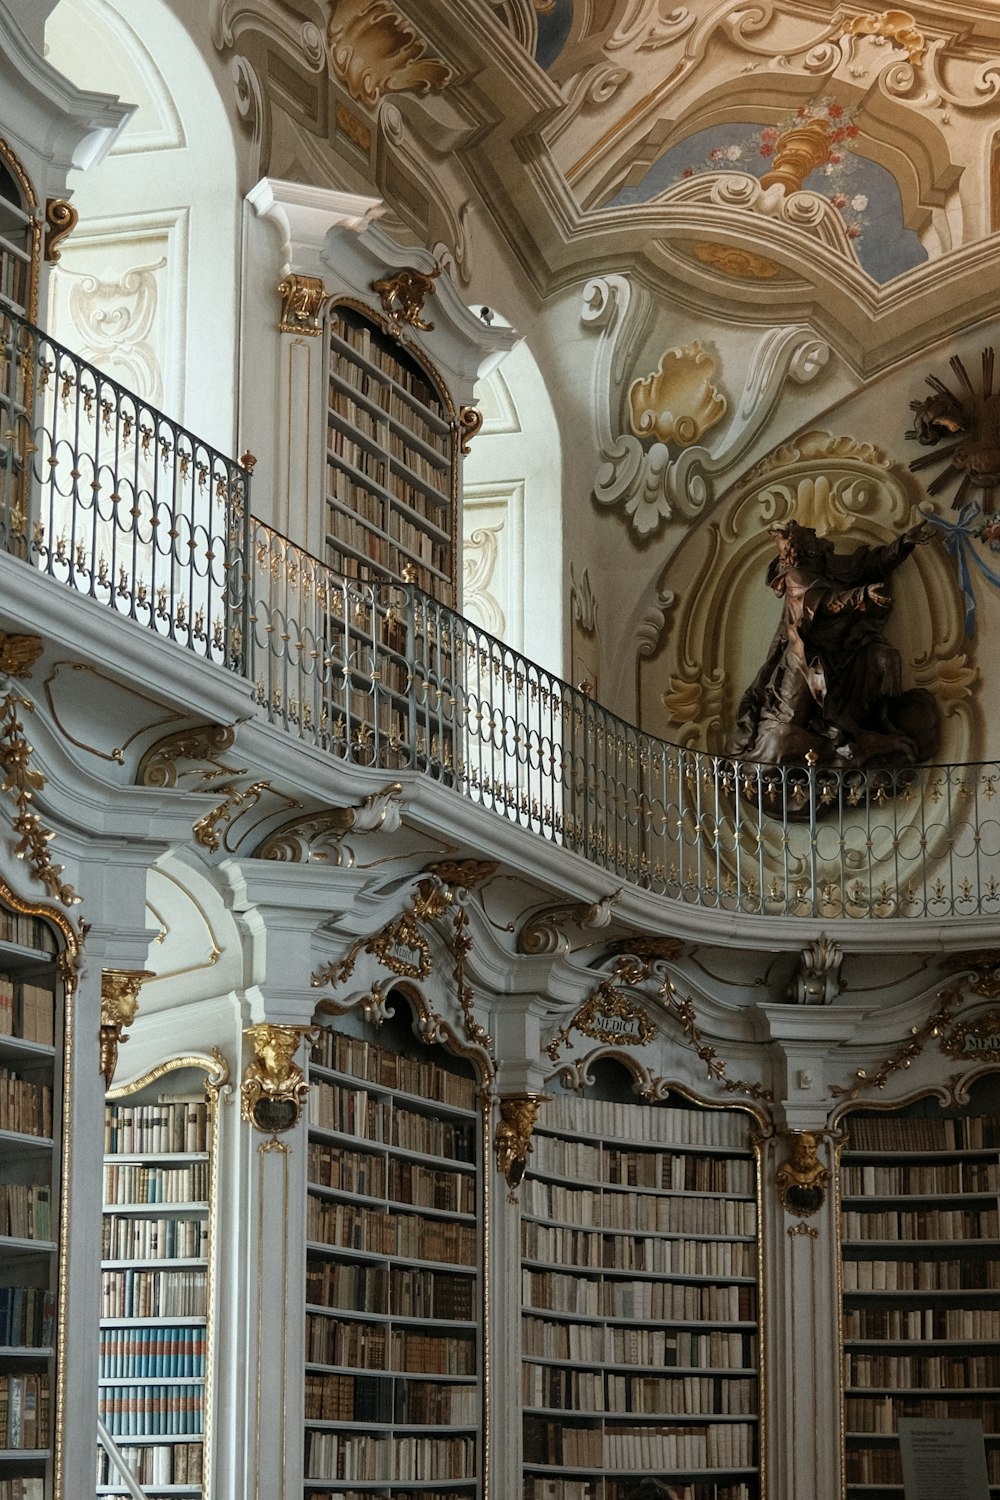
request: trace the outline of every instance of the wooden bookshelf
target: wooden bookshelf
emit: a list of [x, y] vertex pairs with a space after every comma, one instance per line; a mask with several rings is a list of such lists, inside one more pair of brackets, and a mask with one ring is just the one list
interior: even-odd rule
[[521, 1196], [523, 1441], [525, 1500], [625, 1500], [641, 1477], [667, 1475], [688, 1500], [756, 1500], [760, 1493], [758, 1461], [759, 1374], [757, 1168], [744, 1113], [694, 1108], [677, 1099], [653, 1106], [559, 1095], [544, 1104]]
[[305, 1494], [313, 1500], [438, 1500], [470, 1500], [481, 1493], [482, 1354], [481, 1126], [476, 1083], [471, 1070], [438, 1047], [424, 1048], [401, 1026], [383, 1042], [323, 1027], [310, 1059], [304, 1405], [305, 1423]]
[[[186, 1068], [154, 1078], [123, 1096], [120, 1090], [109, 1096], [105, 1117], [99, 1412], [121, 1460], [149, 1499], [208, 1494], [207, 1431], [209, 1384], [212, 1153], [214, 1138], [214, 1099], [195, 1070]], [[97, 1495], [127, 1495], [127, 1487], [110, 1453], [98, 1446]]]
[[393, 325], [348, 303], [334, 303], [328, 314], [326, 493], [328, 562], [336, 571], [373, 583], [401, 580], [410, 568], [419, 587], [445, 604], [456, 603], [457, 448], [455, 428], [446, 399], [428, 368], [391, 331]]
[[921, 1100], [895, 1112], [853, 1112], [845, 1121], [847, 1135], [841, 1158], [840, 1195], [846, 1494], [849, 1500], [904, 1500], [898, 1433], [900, 1417], [982, 1420], [991, 1492], [1000, 1492], [1000, 1087], [992, 1077], [975, 1086], [966, 1110], [948, 1113], [935, 1100]]
[[60, 1244], [59, 1216], [64, 1052], [64, 997], [56, 931], [42, 916], [12, 909], [0, 904], [0, 1500], [44, 1500], [52, 1494], [58, 1331], [57, 1322]]

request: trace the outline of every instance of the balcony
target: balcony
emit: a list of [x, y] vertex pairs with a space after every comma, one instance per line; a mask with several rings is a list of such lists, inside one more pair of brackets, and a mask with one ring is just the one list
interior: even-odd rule
[[221, 454], [7, 310], [0, 313], [0, 552], [137, 627], [244, 683], [260, 714], [294, 740], [359, 772], [415, 773], [557, 849], [580, 856], [612, 881], [706, 922], [732, 918], [759, 932], [755, 918], [837, 924], [906, 919], [965, 922], [965, 935], [1000, 912], [1000, 761], [858, 774], [811, 767], [778, 769], [679, 747], [650, 737], [409, 584], [361, 585], [337, 573], [252, 517], [250, 470]]

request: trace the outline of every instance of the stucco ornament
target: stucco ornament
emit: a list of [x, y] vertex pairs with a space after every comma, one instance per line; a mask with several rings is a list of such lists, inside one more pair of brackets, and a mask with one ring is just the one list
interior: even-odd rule
[[631, 429], [639, 439], [651, 436], [663, 443], [675, 442], [684, 448], [697, 441], [726, 414], [727, 401], [712, 382], [716, 372], [716, 361], [696, 342], [666, 350], [661, 357], [656, 372], [632, 383], [628, 395]]
[[411, 91], [421, 94], [444, 88], [451, 79], [451, 71], [442, 61], [426, 56], [426, 45], [409, 23], [388, 0], [339, 0], [328, 26], [327, 37], [331, 65], [335, 73], [357, 102], [373, 107], [385, 93]]
[[[796, 325], [771, 329], [761, 337], [747, 365], [742, 392], [711, 450], [700, 439], [726, 415], [727, 403], [712, 384], [715, 364], [697, 343], [668, 350], [657, 374], [635, 382], [629, 392], [633, 431], [620, 431], [619, 406], [625, 374], [637, 354], [654, 311], [651, 295], [619, 275], [593, 278], [584, 289], [581, 321], [600, 336], [592, 376], [594, 418], [601, 457], [593, 488], [594, 498], [602, 505], [622, 507], [638, 536], [649, 536], [675, 513], [693, 521], [715, 502], [716, 478], [734, 470], [772, 416], [787, 378], [803, 384], [814, 379], [826, 364], [830, 351], [810, 330]], [[640, 421], [646, 440], [635, 434]]]

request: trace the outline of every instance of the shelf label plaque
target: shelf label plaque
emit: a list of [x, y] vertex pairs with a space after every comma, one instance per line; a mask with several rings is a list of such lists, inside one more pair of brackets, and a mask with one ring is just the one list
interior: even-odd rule
[[942, 1420], [900, 1417], [898, 1425], [903, 1475], [905, 1500], [985, 1500], [989, 1500], [989, 1485], [982, 1424], [978, 1419]]

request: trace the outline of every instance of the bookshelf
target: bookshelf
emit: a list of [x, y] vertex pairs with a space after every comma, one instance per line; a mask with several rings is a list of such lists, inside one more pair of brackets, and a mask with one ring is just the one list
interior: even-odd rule
[[60, 915], [47, 921], [42, 908], [27, 906], [0, 882], [0, 1500], [44, 1500], [53, 1493], [56, 1436], [53, 1421], [59, 1384], [60, 1334], [57, 1324], [61, 1252], [59, 1217], [64, 1099], [65, 1014], [67, 945], [76, 950], [72, 931]]
[[99, 1367], [99, 1414], [110, 1443], [98, 1443], [97, 1495], [128, 1494], [121, 1470], [123, 1465], [150, 1500], [168, 1496], [197, 1496], [210, 1493], [211, 1274], [216, 1098], [216, 1084], [199, 1070], [200, 1059], [175, 1059], [134, 1084], [109, 1093], [105, 1116], [101, 1308]]
[[327, 431], [326, 470], [327, 560], [337, 572], [375, 583], [401, 580], [409, 568], [419, 588], [449, 606], [456, 603], [457, 445], [451, 403], [428, 368], [392, 332], [391, 323], [357, 304], [344, 301], [333, 303], [327, 315]]
[[1000, 1494], [1000, 1080], [988, 1076], [971, 1089], [967, 1107], [948, 1112], [936, 1100], [922, 1099], [894, 1112], [855, 1112], [847, 1116], [840, 1171], [841, 1268], [846, 1500], [903, 1500], [903, 1481], [897, 1432], [900, 1417], [982, 1420], [991, 1494]]
[[746, 1113], [699, 1108], [672, 1094], [661, 1104], [645, 1105], [557, 1094], [543, 1106], [521, 1195], [521, 1331], [524, 1500], [626, 1500], [643, 1476], [667, 1477], [688, 1500], [759, 1500], [758, 1170]]
[[482, 1213], [481, 1112], [473, 1069], [438, 1046], [417, 1043], [407, 1023], [410, 1008], [396, 996], [397, 1016], [384, 1024], [378, 1041], [322, 1025], [310, 1062], [304, 1399], [305, 1493], [308, 1500], [468, 1500], [481, 1495], [483, 1248], [480, 1228]]

